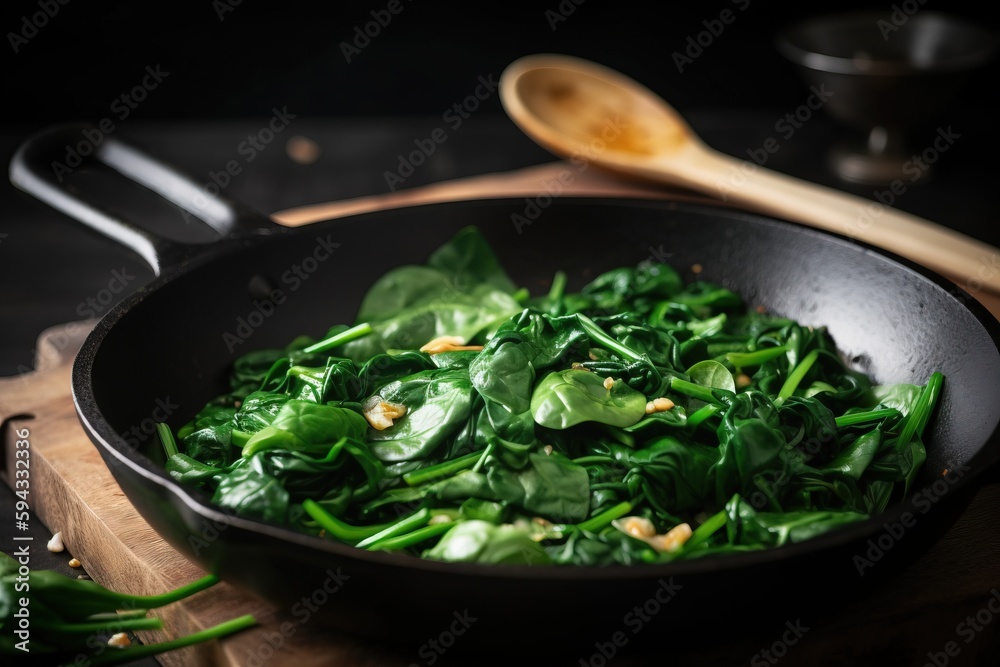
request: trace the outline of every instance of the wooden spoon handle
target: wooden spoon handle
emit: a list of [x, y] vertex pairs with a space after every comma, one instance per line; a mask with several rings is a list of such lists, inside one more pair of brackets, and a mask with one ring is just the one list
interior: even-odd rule
[[[984, 290], [1000, 295], [1000, 249], [930, 221], [882, 204], [799, 179], [705, 148], [686, 154], [682, 177], [686, 185], [711, 194], [736, 205], [846, 236], [888, 250], [948, 277], [971, 294]], [[678, 183], [677, 168], [671, 168], [671, 182]]]

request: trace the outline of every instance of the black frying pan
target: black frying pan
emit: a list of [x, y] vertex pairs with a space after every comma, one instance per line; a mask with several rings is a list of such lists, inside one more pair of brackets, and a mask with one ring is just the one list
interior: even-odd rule
[[[701, 627], [724, 633], [716, 621], [739, 613], [742, 625], [761, 613], [760, 600], [790, 619], [815, 598], [828, 608], [838, 594], [866, 589], [920, 551], [960, 509], [978, 475], [1000, 456], [1000, 325], [981, 305], [943, 278], [886, 252], [798, 225], [723, 208], [632, 199], [558, 198], [530, 225], [517, 230], [510, 216], [524, 213], [525, 199], [434, 204], [358, 215], [294, 229], [282, 228], [229, 197], [208, 197], [195, 183], [109, 136], [87, 163], [108, 165], [207, 220], [220, 233], [217, 242], [190, 246], [155, 237], [110, 213], [115, 201], [97, 202], [90, 192], [62, 188], [48, 166], [81, 138], [81, 126], [59, 127], [30, 139], [13, 158], [10, 177], [17, 186], [137, 251], [159, 275], [110, 311], [86, 340], [73, 369], [73, 394], [82, 424], [135, 508], [168, 542], [206, 569], [269, 600], [301, 622], [303, 595], [314, 602], [308, 620], [416, 646], [446, 629], [464, 610], [477, 620], [461, 647], [522, 650], [530, 642], [570, 652], [569, 643], [582, 638], [584, 649], [621, 631], [630, 639], [640, 619], [634, 608], [656, 609], [658, 646], [671, 631], [689, 640]], [[163, 473], [160, 446], [143, 428], [167, 404], [174, 429], [220, 392], [232, 360], [253, 349], [281, 346], [302, 332], [319, 337], [331, 324], [352, 322], [363, 293], [378, 276], [401, 263], [422, 263], [431, 251], [468, 223], [479, 225], [516, 281], [538, 293], [561, 268], [576, 289], [599, 272], [655, 256], [682, 269], [702, 264], [702, 277], [735, 289], [750, 302], [809, 324], [827, 324], [842, 351], [879, 382], [924, 382], [933, 370], [947, 376], [936, 417], [929, 426], [928, 459], [915, 490], [924, 494], [924, 505], [907, 499], [874, 518], [804, 543], [768, 551], [665, 565], [605, 568], [499, 567], [441, 563], [361, 550], [223, 514], [198, 493], [177, 485]], [[855, 556], [868, 554], [872, 543], [890, 546], [861, 578]], [[918, 523], [900, 539], [885, 527], [899, 523], [908, 511]], [[315, 269], [295, 285], [286, 272], [295, 264]], [[264, 302], [279, 288], [284, 297], [269, 316]], [[944, 468], [962, 473], [940, 481]]]

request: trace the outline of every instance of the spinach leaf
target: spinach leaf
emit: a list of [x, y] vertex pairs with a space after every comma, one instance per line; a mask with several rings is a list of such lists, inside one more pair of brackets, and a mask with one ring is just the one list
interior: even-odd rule
[[552, 429], [565, 429], [585, 421], [593, 421], [619, 427], [631, 426], [640, 420], [645, 413], [646, 398], [620, 380], [612, 380], [610, 388], [605, 387], [605, 379], [590, 371], [569, 369], [550, 373], [543, 379], [533, 393], [530, 404], [531, 413], [538, 424]]
[[487, 564], [545, 564], [551, 560], [541, 546], [533, 540], [527, 530], [509, 524], [497, 525], [481, 520], [467, 520], [459, 523], [449, 530], [434, 547], [424, 552], [423, 557], [430, 559], [453, 562], [471, 562]]
[[496, 499], [518, 506], [531, 513], [556, 522], [579, 522], [586, 518], [590, 507], [589, 478], [585, 469], [558, 455], [545, 455], [533, 453], [528, 456], [530, 465], [522, 470], [512, 470], [502, 465], [495, 465], [487, 472], [487, 481]]
[[383, 386], [377, 395], [384, 401], [405, 406], [407, 413], [387, 429], [379, 431], [369, 430], [367, 439], [371, 449], [380, 460], [392, 462], [409, 460], [430, 455], [450, 436], [467, 424], [471, 411], [474, 391], [466, 369], [445, 368], [419, 372]]
[[325, 453], [335, 443], [343, 437], [363, 440], [369, 425], [363, 416], [352, 410], [290, 398], [281, 408], [270, 425], [254, 434], [243, 448], [242, 456], [249, 457], [258, 452], [273, 449], [281, 449], [313, 453]]

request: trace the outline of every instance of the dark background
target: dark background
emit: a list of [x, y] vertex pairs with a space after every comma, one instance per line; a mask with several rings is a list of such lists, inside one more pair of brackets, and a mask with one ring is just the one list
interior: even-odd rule
[[[549, 0], [527, 3], [399, 1], [404, 9], [348, 63], [339, 44], [354, 39], [354, 29], [371, 20], [370, 11], [384, 10], [389, 1], [303, 3], [254, 0], [204, 0], [194, 3], [115, 3], [72, 0], [14, 55], [8, 36], [2, 49], [6, 76], [4, 111], [8, 119], [32, 124], [107, 115], [111, 100], [140, 81], [145, 66], [159, 64], [171, 74], [168, 82], [137, 109], [132, 118], [225, 118], [267, 115], [276, 104], [298, 113], [319, 116], [436, 114], [469, 94], [478, 75], [499, 74], [512, 59], [535, 52], [560, 52], [593, 59], [634, 76], [683, 111], [703, 107], [793, 107], [803, 102], [803, 90], [792, 83], [794, 72], [772, 47], [775, 34], [786, 25], [810, 16], [859, 8], [873, 9], [890, 18], [894, 8], [946, 11], [996, 28], [999, 24], [993, 4], [973, 1], [827, 2], [775, 3], [762, 0], [714, 0], [710, 2], [629, 3], [600, 0]], [[679, 73], [671, 57], [728, 7], [737, 17], [692, 64]], [[39, 0], [4, 3], [3, 33], [21, 29], [21, 17], [39, 11]], [[968, 89], [961, 103], [988, 109], [998, 98], [995, 84]], [[545, 12], [573, 7], [573, 12], [553, 29]], [[499, 100], [492, 99], [491, 110], [500, 113]], [[981, 80], [996, 82], [996, 77], [985, 73]]]

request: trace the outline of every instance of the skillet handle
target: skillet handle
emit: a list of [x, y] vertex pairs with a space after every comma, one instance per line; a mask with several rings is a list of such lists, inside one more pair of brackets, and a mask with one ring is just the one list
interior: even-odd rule
[[[31, 137], [23, 143], [12, 158], [9, 170], [10, 180], [16, 186], [58, 210], [131, 249], [146, 261], [157, 276], [204, 250], [204, 244], [188, 244], [164, 238], [112, 213], [92, 194], [74, 187], [63, 181], [65, 176], [78, 168], [99, 163], [116, 171], [180, 207], [185, 214], [190, 214], [205, 222], [219, 234], [219, 240], [231, 240], [280, 233], [284, 228], [242, 202], [222, 194], [212, 194], [190, 177], [114, 136], [108, 136], [94, 124], [80, 123], [51, 127]], [[82, 153], [84, 145], [90, 148], [86, 157]]]

